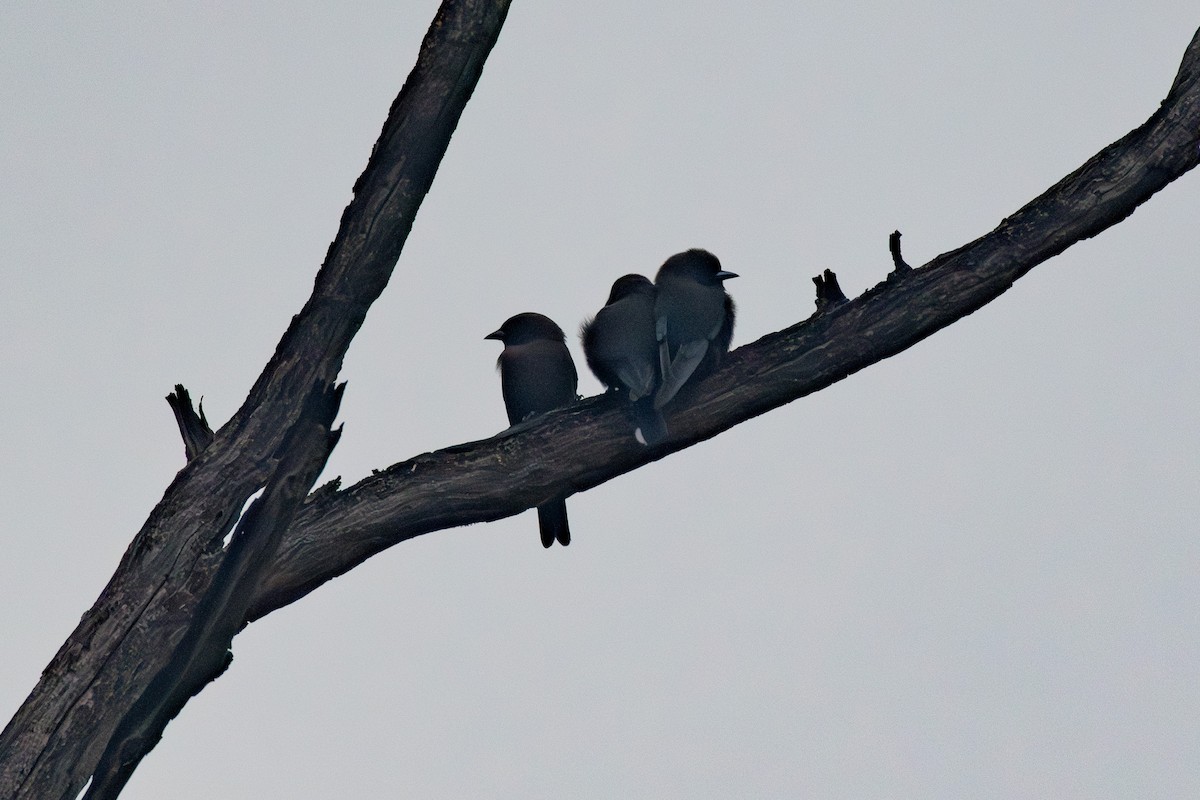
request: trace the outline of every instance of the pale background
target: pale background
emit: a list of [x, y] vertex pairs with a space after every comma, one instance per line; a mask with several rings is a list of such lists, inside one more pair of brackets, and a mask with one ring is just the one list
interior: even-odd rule
[[[543, 552], [532, 515], [425, 536], [391, 550], [237, 636], [233, 668], [188, 705], [129, 783], [125, 798], [495, 797], [500, 798], [1200, 797], [1200, 365], [1199, 175], [1187, 175], [1117, 227], [1038, 268], [1001, 299], [916, 347], [820, 393], [570, 500], [573, 546]], [[345, 434], [326, 471], [349, 482], [422, 451], [489, 436], [505, 425], [489, 332], [516, 311], [541, 310], [569, 329], [585, 395], [597, 392], [573, 333], [622, 272], [652, 272], [671, 252], [703, 245], [743, 276], [728, 285], [740, 305], [735, 347], [811, 314], [814, 274], [832, 267], [852, 297], [886, 276], [888, 233], [899, 227], [913, 265], [975, 238], [1148, 116], [1164, 96], [1200, 17], [1194, 1], [848, 4], [517, 1], [394, 273], [346, 359]], [[182, 381], [219, 425], [236, 409], [307, 293], [359, 173], [438, 4], [6, 3], [0, 10], [0, 238], [4, 245], [2, 294], [0, 716], [7, 721], [88, 606], [184, 458], [165, 393]]]

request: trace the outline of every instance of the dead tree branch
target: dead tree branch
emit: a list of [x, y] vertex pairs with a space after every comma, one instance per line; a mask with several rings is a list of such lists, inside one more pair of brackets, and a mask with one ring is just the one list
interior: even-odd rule
[[[582, 491], [718, 434], [742, 422], [824, 388], [861, 369], [904, 350], [1003, 294], [1020, 276], [1074, 244], [1120, 222], [1161, 189], [1200, 162], [1200, 30], [1191, 41], [1167, 98], [1145, 123], [1107, 147], [985, 235], [916, 269], [894, 271], [889, 279], [851, 301], [824, 305], [813, 317], [733, 351], [718, 372], [694, 388], [668, 416], [671, 439], [650, 451], [634, 443], [627, 423], [613, 399], [599, 396], [523, 424], [490, 439], [451, 447], [398, 463], [343, 491], [328, 491], [312, 496], [283, 541], [277, 561], [250, 610], [248, 622], [289, 603], [389, 546], [427, 532], [511, 516], [561, 494]], [[899, 258], [898, 238], [894, 236], [893, 257]]]
[[232, 661], [231, 644], [250, 601], [286, 530], [340, 438], [340, 430], [332, 430], [345, 384], [336, 387], [319, 385], [310, 395], [299, 418], [280, 447], [278, 463], [260, 498], [253, 501], [239, 520], [213, 582], [199, 602], [180, 643], [158, 674], [152, 679], [119, 724], [100, 759], [84, 800], [109, 800], [118, 796], [142, 758], [158, 743], [168, 722], [208, 683], [220, 676]]
[[246, 501], [278, 472], [280, 444], [301, 417], [305, 400], [315, 388], [333, 385], [348, 347], [370, 305], [385, 287], [415, 217], [506, 16], [509, 0], [444, 0], [427, 34], [416, 64], [397, 97], [319, 273], [310, 299], [292, 322], [241, 408], [181, 470], [128, 548], [109, 584], [43, 673], [41, 680], [0, 736], [0, 798], [74, 798], [97, 769], [116, 733], [158, 717], [137, 705], [158, 675], [177, 675], [170, 692], [183, 691], [194, 676], [191, 668], [172, 673], [170, 666], [187, 645], [199, 611], [230, 553], [221, 543], [238, 518]]
[[166, 399], [174, 414], [184, 443], [186, 460], [190, 461], [210, 445], [215, 436], [204, 415], [202, 401], [194, 409], [189, 393], [184, 386], [177, 384], [174, 391], [167, 395]]

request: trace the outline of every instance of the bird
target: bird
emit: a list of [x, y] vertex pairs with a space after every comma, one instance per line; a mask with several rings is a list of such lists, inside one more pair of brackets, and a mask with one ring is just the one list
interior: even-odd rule
[[[510, 426], [530, 417], [569, 404], [577, 398], [577, 372], [560, 327], [545, 315], [527, 312], [510, 317], [499, 329], [484, 337], [500, 341], [504, 346], [496, 364], [501, 376], [502, 393]], [[539, 529], [543, 546], [549, 548], [557, 541], [565, 547], [571, 542], [565, 500], [560, 497], [538, 506]]]
[[684, 384], [693, 378], [697, 379], [713, 371], [729, 348], [732, 337], [735, 314], [734, 302], [724, 288], [724, 281], [737, 277], [736, 273], [723, 270], [716, 256], [704, 249], [691, 249], [669, 257], [659, 269], [655, 279], [656, 295], [654, 311], [661, 379], [653, 405], [660, 409], [672, 400]]
[[639, 274], [628, 274], [617, 279], [613, 284], [605, 306], [581, 326], [580, 336], [587, 363], [598, 379], [610, 390], [627, 396], [635, 423], [635, 436], [643, 445], [654, 445], [666, 438], [668, 432], [661, 412], [654, 407], [654, 393], [659, 383], [659, 360], [654, 318], [655, 286], [649, 279]]

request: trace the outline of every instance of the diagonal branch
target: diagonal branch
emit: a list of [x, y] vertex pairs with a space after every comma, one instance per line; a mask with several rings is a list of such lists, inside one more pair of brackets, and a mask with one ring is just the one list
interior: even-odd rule
[[[492, 438], [421, 455], [391, 467], [343, 491], [327, 490], [312, 496], [282, 543], [278, 560], [249, 611], [249, 622], [293, 601], [389, 546], [427, 532], [514, 515], [559, 494], [579, 492], [714, 436], [742, 422], [821, 389], [861, 369], [904, 350], [1000, 296], [1022, 275], [1080, 240], [1092, 237], [1130, 215], [1138, 206], [1200, 162], [1200, 30], [1191, 41], [1168, 96], [1148, 121], [1099, 153], [984, 236], [917, 269], [897, 269], [884, 282], [852, 301], [835, 303], [827, 275], [823, 279], [826, 303], [814, 317], [733, 351], [720, 371], [701, 383], [668, 418], [671, 439], [654, 449], [641, 448], [633, 440], [620, 406], [610, 398], [599, 396], [515, 427]], [[893, 237], [892, 253], [899, 260], [899, 236]]]
[[115, 731], [141, 714], [132, 707], [181, 648], [201, 605], [228, 555], [221, 541], [235, 523], [244, 504], [276, 471], [279, 445], [301, 415], [304, 402], [314, 387], [333, 384], [347, 349], [369, 307], [385, 287], [415, 217], [507, 14], [508, 0], [444, 0], [426, 36], [416, 64], [394, 104], [317, 278], [309, 301], [291, 323], [240, 410], [177, 475], [128, 548], [109, 584], [43, 673], [41, 680], [0, 736], [0, 798], [74, 798], [93, 773]]

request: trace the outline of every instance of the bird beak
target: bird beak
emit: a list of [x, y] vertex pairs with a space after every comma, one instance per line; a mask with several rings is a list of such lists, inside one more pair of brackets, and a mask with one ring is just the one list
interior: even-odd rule
[[498, 330], [491, 333], [484, 337], [485, 340], [495, 340], [504, 341], [504, 335], [503, 330]]
[[717, 272], [716, 276], [719, 281], [722, 281], [738, 277], [740, 276], [736, 273], [722, 270], [722, 271]]

